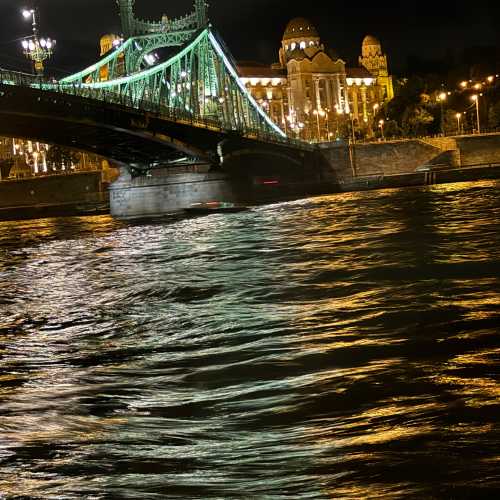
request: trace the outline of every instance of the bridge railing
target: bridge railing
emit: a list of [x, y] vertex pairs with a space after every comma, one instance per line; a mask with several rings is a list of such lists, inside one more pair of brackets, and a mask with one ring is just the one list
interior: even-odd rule
[[186, 110], [181, 109], [177, 107], [171, 107], [153, 102], [146, 99], [137, 99], [125, 93], [119, 93], [77, 86], [67, 85], [57, 85], [57, 92], [118, 105], [127, 107], [154, 114], [160, 118], [179, 123], [184, 123], [201, 128], [205, 128], [222, 132], [235, 132], [249, 138], [310, 149], [314, 149], [314, 146], [299, 140], [287, 137], [282, 137], [272, 134], [260, 129], [245, 127], [241, 127], [229, 129], [221, 125], [220, 119], [203, 116], [198, 116]]
[[0, 83], [10, 85], [15, 85], [24, 87], [39, 88], [44, 88], [44, 86], [49, 85], [53, 82], [43, 77], [25, 73], [6, 70], [0, 68]]
[[221, 124], [217, 117], [203, 116], [198, 116], [187, 110], [168, 106], [144, 99], [138, 99], [126, 93], [119, 93], [72, 84], [62, 84], [54, 80], [28, 74], [0, 69], [0, 83], [8, 85], [31, 88], [79, 97], [126, 107], [153, 114], [163, 119], [202, 128], [228, 133], [234, 132], [248, 138], [313, 150], [314, 146], [308, 143], [288, 137], [282, 137], [257, 128], [241, 127], [229, 129]]

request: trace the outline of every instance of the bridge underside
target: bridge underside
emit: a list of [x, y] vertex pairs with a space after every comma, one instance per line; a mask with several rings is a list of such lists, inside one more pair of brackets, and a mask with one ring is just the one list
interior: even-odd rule
[[[317, 149], [276, 142], [269, 142], [242, 136], [235, 132], [218, 129], [215, 125], [191, 123], [184, 117], [173, 120], [161, 115], [103, 101], [29, 88], [0, 84], [0, 135], [20, 137], [66, 146], [99, 154], [121, 165], [121, 176], [111, 189], [111, 206], [113, 215], [120, 217], [137, 217], [163, 214], [194, 203], [220, 199], [242, 203], [252, 203], [296, 198], [313, 194], [332, 192], [336, 187], [336, 179], [332, 169]], [[194, 162], [215, 167], [203, 170], [182, 166]]]
[[192, 124], [165, 120], [154, 114], [148, 114], [134, 109], [90, 99], [42, 91], [35, 89], [0, 85], [0, 134], [57, 144], [98, 154], [122, 164], [146, 168], [186, 158], [212, 163], [217, 162], [217, 145], [228, 136], [223, 132], [206, 128], [193, 127]]

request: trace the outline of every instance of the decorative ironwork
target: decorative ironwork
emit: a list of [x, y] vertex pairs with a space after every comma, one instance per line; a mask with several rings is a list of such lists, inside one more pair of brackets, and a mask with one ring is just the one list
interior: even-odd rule
[[52, 56], [56, 41], [49, 38], [40, 38], [38, 30], [37, 17], [37, 11], [34, 9], [26, 9], [21, 12], [26, 20], [31, 18], [32, 24], [32, 35], [23, 39], [21, 43], [25, 56], [33, 62], [34, 70], [37, 75], [42, 75], [44, 71], [44, 62]]
[[140, 35], [156, 33], [165, 33], [177, 31], [196, 30], [205, 28], [208, 24], [207, 7], [205, 0], [195, 0], [194, 5], [194, 11], [190, 14], [180, 18], [172, 20], [165, 16], [160, 21], [152, 22], [135, 18], [134, 9], [135, 0], [117, 0], [120, 10], [120, 14], [122, 25], [123, 37], [128, 38]]
[[[149, 24], [150, 34], [129, 37], [97, 63], [82, 71], [56, 82], [22, 75], [10, 73], [0, 73], [0, 83], [27, 85], [47, 90], [116, 103], [149, 112], [156, 112], [166, 119], [189, 123], [195, 126], [233, 132], [248, 137], [258, 137], [281, 142], [287, 141], [286, 135], [271, 119], [254, 99], [238, 75], [231, 57], [222, 42], [207, 24], [206, 7], [204, 0], [195, 0], [195, 12], [185, 18], [162, 24], [163, 28], [157, 31], [157, 25]], [[133, 12], [134, 0], [119, 0], [124, 27], [134, 32], [145, 27], [132, 16], [124, 18], [125, 14]], [[178, 53], [166, 61], [160, 63], [153, 55], [155, 49], [173, 46], [183, 46]]]

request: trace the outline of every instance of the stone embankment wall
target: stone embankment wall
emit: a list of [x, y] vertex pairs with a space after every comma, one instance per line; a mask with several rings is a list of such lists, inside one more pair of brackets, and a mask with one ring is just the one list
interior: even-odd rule
[[464, 167], [472, 165], [487, 163], [500, 163], [500, 134], [476, 136], [467, 136], [452, 138], [442, 138], [405, 140], [365, 144], [357, 144], [351, 154], [347, 145], [343, 144], [323, 148], [323, 152], [341, 180], [351, 178], [355, 169], [357, 176], [395, 175], [414, 172], [419, 167], [426, 165], [438, 165], [445, 164], [454, 167]]
[[101, 172], [85, 172], [73, 174], [49, 176], [29, 179], [0, 181], [0, 208], [48, 205], [58, 205], [99, 202], [103, 200], [103, 188], [101, 180]]
[[456, 140], [457, 146], [460, 154], [461, 166], [466, 166], [489, 163], [492, 164], [500, 164], [500, 134], [488, 134], [490, 135], [472, 136], [457, 137]]

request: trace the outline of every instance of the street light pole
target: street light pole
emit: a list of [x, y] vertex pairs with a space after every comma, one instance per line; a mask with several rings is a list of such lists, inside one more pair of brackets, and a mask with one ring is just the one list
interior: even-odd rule
[[330, 138], [330, 133], [329, 116], [329, 109], [326, 109], [325, 112], [326, 127], [327, 135], [327, 142], [329, 142]]
[[321, 139], [320, 124], [319, 117], [320, 113], [318, 110], [314, 110], [313, 113], [316, 117], [317, 121], [317, 142], [319, 143]]
[[457, 121], [457, 135], [460, 135], [461, 131], [461, 117], [462, 117], [461, 113], [457, 113], [456, 115]]
[[444, 103], [447, 97], [447, 95], [445, 92], [441, 92], [438, 97], [441, 105], [441, 133], [444, 138], [445, 133], [444, 128]]
[[381, 131], [381, 137], [382, 141], [385, 141], [384, 130], [385, 120], [381, 119], [379, 122], [379, 124]]
[[476, 106], [477, 122], [477, 128], [478, 134], [481, 134], [480, 120], [479, 103], [479, 97], [483, 94], [478, 94], [480, 95], [474, 95], [470, 98], [475, 102]]

